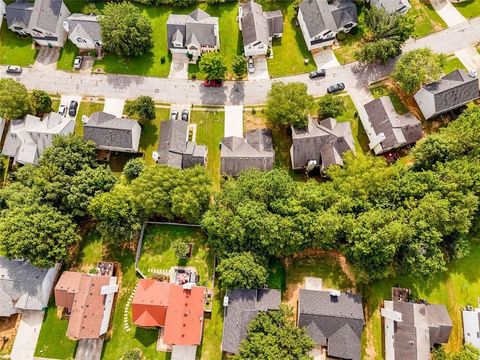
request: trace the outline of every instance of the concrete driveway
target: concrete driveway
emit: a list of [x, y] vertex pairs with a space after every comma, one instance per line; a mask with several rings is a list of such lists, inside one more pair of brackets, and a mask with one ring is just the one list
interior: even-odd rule
[[430, 2], [434, 9], [438, 14], [445, 22], [449, 27], [457, 25], [462, 23], [466, 21], [466, 20], [451, 3], [447, 0], [434, 0]]
[[68, 113], [69, 106], [72, 100], [77, 101], [79, 105], [77, 109], [77, 113], [78, 113], [78, 109], [80, 105], [82, 98], [81, 96], [74, 96], [66, 95], [62, 95], [60, 101], [60, 105], [65, 105], [67, 108], [67, 112], [66, 117], [70, 117], [69, 118], [75, 119], [76, 116], [71, 117]]
[[30, 360], [34, 358], [34, 354], [43, 320], [44, 316], [44, 312], [35, 310], [29, 311], [27, 310], [22, 313], [20, 322], [10, 356], [12, 360]]
[[125, 99], [111, 98], [105, 98], [105, 102], [103, 111], [107, 113], [112, 114], [118, 117], [122, 117], [125, 103]]
[[322, 49], [319, 51], [312, 52], [312, 55], [314, 59], [317, 69], [327, 69], [334, 68], [340, 66], [340, 64], [337, 59], [332, 49], [328, 48], [329, 49]]
[[188, 66], [189, 60], [187, 56], [183, 54], [173, 54], [172, 57], [172, 61], [168, 78], [175, 79], [188, 79]]
[[[39, 69], [50, 70], [56, 70], [57, 62], [59, 58], [60, 54], [60, 48], [55, 48], [41, 47], [38, 53], [34, 63], [33, 68]], [[73, 63], [72, 66], [73, 68]]]
[[75, 356], [75, 360], [100, 360], [101, 355], [104, 341], [103, 339], [83, 339], [78, 341], [78, 344]]
[[474, 47], [469, 47], [455, 52], [456, 57], [459, 59], [466, 68], [466, 69], [470, 71], [474, 70], [479, 71], [480, 67], [480, 55]]
[[254, 60], [254, 64], [255, 72], [252, 74], [248, 73], [248, 79], [249, 81], [254, 80], [266, 80], [270, 79], [270, 77], [268, 71], [268, 66], [266, 56], [257, 56], [253, 58]]
[[243, 108], [242, 104], [237, 106], [225, 106], [225, 111], [224, 134], [225, 137], [234, 136], [239, 137], [243, 137]]

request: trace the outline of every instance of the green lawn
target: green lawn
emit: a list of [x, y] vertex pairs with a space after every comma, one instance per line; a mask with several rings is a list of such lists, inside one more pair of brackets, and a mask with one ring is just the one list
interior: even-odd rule
[[283, 265], [279, 260], [273, 260], [269, 262], [267, 269], [268, 269], [268, 273], [267, 284], [269, 288], [275, 289], [279, 289], [285, 292], [286, 288], [286, 274], [285, 269]]
[[356, 61], [355, 60], [354, 53], [360, 50], [364, 44], [363, 39], [365, 35], [366, 29], [364, 22], [365, 20], [365, 13], [364, 8], [357, 5], [359, 23], [357, 27], [353, 28], [348, 34], [341, 34], [337, 35], [339, 46], [333, 48], [334, 53], [336, 57], [340, 64], [344, 64]]
[[73, 71], [73, 65], [75, 57], [78, 55], [78, 48], [69, 40], [68, 40], [63, 48], [62, 48], [59, 59], [57, 63], [57, 70]]
[[6, 21], [3, 21], [0, 33], [0, 64], [26, 66], [33, 65], [37, 53], [32, 45], [32, 37], [27, 37], [26, 39], [22, 39], [16, 36], [14, 32], [8, 30]]
[[[151, 274], [149, 269], [155, 269], [168, 270], [174, 265], [191, 266], [196, 267], [200, 277], [201, 282], [208, 281], [213, 274], [213, 256], [202, 244], [206, 237], [205, 233], [199, 228], [195, 227], [168, 225], [150, 225], [146, 228], [144, 237], [142, 251], [138, 265], [139, 268], [146, 277]], [[193, 250], [191, 258], [187, 259], [177, 259], [171, 244], [178, 239], [182, 239], [188, 243], [193, 243]]]
[[225, 113], [222, 111], [192, 111], [191, 116], [191, 124], [197, 124], [196, 143], [206, 145], [208, 149], [207, 168], [212, 177], [215, 189], [220, 189], [220, 149], [219, 145], [224, 136], [224, 119]]
[[446, 24], [436, 12], [431, 5], [421, 0], [411, 0], [410, 3], [412, 7], [409, 11], [408, 14], [416, 17], [415, 25], [415, 29], [413, 35], [416, 39], [444, 29], [448, 27]]
[[167, 108], [156, 108], [156, 119], [147, 124], [142, 126], [142, 131], [140, 141], [139, 150], [144, 153], [145, 161], [149, 164], [155, 164], [151, 154], [158, 149], [159, 134], [160, 130], [160, 125], [161, 121], [169, 119], [170, 110]]
[[75, 128], [75, 134], [81, 137], [83, 137], [83, 130], [82, 117], [83, 115], [88, 116], [95, 112], [103, 110], [104, 104], [95, 102], [82, 101], [80, 104], [77, 112]]
[[103, 244], [100, 233], [95, 230], [90, 230], [83, 238], [79, 256], [77, 260], [78, 264], [81, 265], [83, 271], [87, 271], [88, 272], [91, 268], [96, 267], [97, 263], [102, 260], [103, 252]]
[[217, 287], [215, 287], [214, 294], [214, 298], [212, 312], [210, 315], [206, 315], [204, 321], [204, 326], [202, 344], [197, 349], [197, 355], [202, 360], [222, 360], [221, 346], [223, 329], [223, 317], [224, 313], [223, 302], [224, 293]]
[[463, 16], [468, 19], [480, 16], [480, 0], [468, 0], [470, 1], [465, 1], [458, 3], [452, 3]]
[[401, 115], [407, 113], [408, 111], [407, 107], [405, 105], [397, 94], [391, 90], [388, 86], [384, 85], [380, 85], [382, 86], [376, 86], [372, 88], [370, 88], [370, 91], [374, 98], [379, 98], [383, 96], [388, 96], [391, 100], [394, 108], [397, 113]]
[[66, 336], [68, 324], [68, 320], [59, 318], [57, 314], [57, 308], [52, 300], [50, 303], [45, 315], [35, 351], [35, 356], [47, 358], [62, 359], [73, 359], [76, 349], [77, 341], [69, 339]]
[[465, 69], [465, 67], [461, 61], [454, 55], [450, 55], [447, 59], [447, 60], [443, 68], [443, 71], [447, 74], [455, 70], [460, 69]]

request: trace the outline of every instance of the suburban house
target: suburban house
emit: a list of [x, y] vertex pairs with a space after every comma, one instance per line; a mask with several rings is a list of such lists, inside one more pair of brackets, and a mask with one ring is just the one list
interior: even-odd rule
[[391, 99], [387, 96], [383, 96], [364, 105], [365, 115], [360, 114], [360, 118], [369, 140], [369, 147], [376, 154], [380, 154], [405, 146], [412, 145], [422, 138], [423, 132], [421, 122], [410, 113], [399, 115], [394, 108]]
[[405, 14], [411, 7], [409, 0], [370, 0], [370, 4], [376, 7], [381, 9], [382, 8], [386, 10], [386, 12], [391, 13], [396, 13]]
[[440, 114], [453, 110], [467, 104], [469, 102], [480, 98], [479, 89], [479, 81], [476, 74], [460, 69], [447, 74], [438, 81], [430, 84], [424, 85], [414, 96], [415, 99], [425, 119], [429, 119]]
[[0, 317], [8, 317], [26, 310], [43, 311], [48, 305], [48, 300], [60, 266], [58, 265], [48, 269], [44, 269], [31, 265], [29, 262], [21, 260], [11, 260], [0, 255]]
[[342, 155], [349, 150], [355, 153], [355, 148], [350, 123], [348, 122], [338, 122], [332, 118], [328, 118], [320, 121], [310, 117], [306, 128], [302, 129], [292, 128], [292, 145], [290, 149], [292, 168], [295, 170], [305, 169], [309, 171], [318, 166], [323, 170], [332, 164], [343, 165]]
[[63, 26], [68, 35], [68, 39], [79, 48], [80, 51], [101, 50], [102, 46], [101, 29], [96, 15], [88, 15], [77, 13], [71, 15], [64, 21]]
[[83, 120], [84, 139], [94, 141], [98, 150], [104, 150], [110, 152], [119, 152], [134, 153], [138, 152], [141, 133], [141, 127], [136, 120], [125, 118], [120, 118], [111, 114], [103, 112], [94, 112], [89, 118], [84, 115]]
[[273, 38], [280, 38], [283, 34], [283, 14], [280, 10], [264, 12], [261, 5], [253, 1], [250, 1], [245, 4], [240, 5], [238, 18], [239, 28], [242, 34], [245, 57], [253, 56], [266, 55], [272, 43]]
[[39, 117], [28, 115], [23, 119], [16, 120], [12, 120], [5, 141], [2, 151], [2, 155], [12, 157], [14, 163], [27, 164], [37, 164], [44, 150], [52, 145], [53, 140], [55, 135], [67, 135], [73, 133], [75, 126], [75, 119], [66, 118], [54, 112], [50, 112], [42, 121]]
[[233, 136], [223, 138], [220, 145], [221, 149], [221, 173], [232, 176], [236, 176], [243, 170], [255, 168], [265, 171], [272, 170], [274, 162], [275, 154], [273, 147], [272, 134], [270, 129], [263, 128], [247, 131], [245, 138]]
[[153, 153], [154, 160], [159, 164], [167, 165], [171, 167], [182, 169], [195, 166], [196, 164], [205, 165], [207, 160], [207, 154], [208, 150], [205, 145], [197, 145], [193, 139], [189, 139], [189, 126], [188, 122], [180, 120], [169, 120], [167, 121], [162, 121], [161, 124], [158, 151]]
[[403, 359], [422, 360], [430, 358], [430, 352], [435, 344], [447, 344], [452, 328], [452, 322], [445, 306], [446, 305], [428, 304], [424, 302], [416, 303], [409, 301], [410, 289], [392, 288], [392, 301], [384, 300], [384, 306], [381, 310], [381, 316], [383, 317], [384, 327], [385, 359], [390, 360]]
[[[190, 283], [182, 285], [158, 281], [153, 279], [140, 279], [132, 302], [132, 320], [135, 325], [148, 328], [159, 327], [161, 332], [159, 336], [172, 352], [172, 359], [176, 358], [176, 352], [193, 353], [193, 360], [195, 356], [196, 347], [201, 344], [203, 329], [206, 288]], [[181, 357], [186, 360], [192, 357]]]
[[478, 349], [480, 349], [480, 306], [474, 308], [471, 306], [467, 306], [462, 312], [463, 323], [464, 337], [464, 343], [472, 345]]
[[332, 45], [335, 39], [336, 34], [340, 32], [348, 33], [353, 27], [357, 26], [358, 22], [357, 8], [353, 0], [335, 0], [331, 1], [323, 0], [304, 0], [300, 5], [298, 11], [297, 19], [303, 34], [308, 50], [320, 49]]
[[298, 309], [298, 316], [297, 318], [298, 326], [304, 328], [309, 336], [313, 339], [316, 345], [314, 350], [312, 350], [311, 357], [321, 353], [330, 357], [342, 359], [361, 360], [361, 341], [363, 328], [365, 323], [361, 296], [354, 294], [341, 292], [337, 290], [322, 290], [321, 279], [313, 278], [306, 278], [306, 288], [299, 290]]
[[55, 287], [55, 303], [57, 307], [63, 307], [69, 319], [67, 331], [67, 336], [76, 340], [85, 339], [97, 339], [106, 333], [108, 329], [115, 293], [118, 292], [117, 278], [110, 275], [95, 275], [70, 271], [65, 271], [62, 274]]
[[18, 0], [6, 6], [5, 10], [6, 16], [7, 25], [10, 30], [24, 36], [28, 35], [28, 28], [33, 11], [34, 5], [26, 0]]
[[5, 10], [6, 6], [5, 2], [2, 0], [0, 0], [0, 30], [3, 22], [3, 18], [5, 14]]
[[192, 62], [196, 62], [201, 55], [205, 52], [220, 50], [220, 40], [218, 18], [212, 17], [207, 13], [201, 9], [197, 9], [187, 15], [170, 14], [167, 20], [167, 32], [168, 48], [172, 54], [183, 54], [191, 56]]
[[224, 321], [222, 339], [222, 351], [227, 353], [234, 354], [238, 352], [241, 341], [246, 338], [248, 326], [253, 319], [262, 311], [278, 310], [281, 302], [281, 292], [276, 289], [233, 289], [224, 297]]

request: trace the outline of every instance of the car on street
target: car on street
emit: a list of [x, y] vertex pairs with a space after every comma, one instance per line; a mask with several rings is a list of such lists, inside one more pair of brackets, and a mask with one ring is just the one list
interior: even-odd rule
[[176, 110], [172, 110], [170, 117], [171, 120], [176, 120], [178, 117], [179, 112]]
[[203, 86], [206, 87], [221, 87], [222, 85], [222, 81], [220, 80], [206, 80], [203, 82]]
[[15, 66], [9, 65], [6, 69], [6, 73], [17, 74], [21, 74], [23, 69], [19, 66]]
[[181, 120], [188, 122], [189, 116], [189, 111], [186, 109], [184, 109], [181, 114]]
[[80, 69], [83, 61], [83, 57], [81, 56], [77, 56], [74, 61], [74, 69], [76, 69], [76, 70]]
[[67, 108], [66, 105], [60, 105], [58, 113], [62, 116], [65, 116], [67, 112]]
[[254, 61], [252, 57], [251, 56], [248, 60], [248, 72], [251, 74], [253, 74], [255, 71]]
[[327, 88], [327, 93], [332, 94], [342, 91], [345, 89], [345, 84], [343, 83], [338, 83], [333, 85], [332, 85]]
[[74, 100], [73, 100], [70, 102], [68, 114], [72, 117], [76, 116], [77, 112], [78, 104], [78, 102]]
[[312, 79], [319, 77], [324, 77], [326, 76], [326, 72], [325, 69], [320, 69], [313, 71], [309, 73], [309, 78]]

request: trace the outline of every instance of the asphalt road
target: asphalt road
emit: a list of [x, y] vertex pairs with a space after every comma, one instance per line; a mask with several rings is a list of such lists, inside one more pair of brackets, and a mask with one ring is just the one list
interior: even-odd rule
[[[336, 82], [344, 82], [347, 89], [357, 103], [364, 103], [370, 99], [366, 88], [369, 83], [385, 76], [392, 71], [393, 61], [385, 66], [362, 66], [357, 63], [353, 63], [327, 70], [327, 76], [322, 79], [310, 80], [306, 74], [297, 75], [269, 80], [245, 81], [227, 81], [222, 88], [204, 88], [201, 81], [135, 76], [91, 74], [65, 72], [56, 70], [25, 68], [21, 76], [13, 76], [5, 73], [5, 67], [0, 66], [0, 77], [15, 77], [29, 89], [41, 89], [51, 93], [72, 95], [113, 97], [123, 99], [136, 97], [140, 95], [147, 95], [159, 102], [218, 105], [255, 105], [264, 103], [268, 92], [273, 81], [279, 81], [288, 82], [299, 81], [306, 83], [311, 94], [317, 96], [325, 95], [326, 87]], [[404, 47], [404, 51], [422, 47], [428, 47], [437, 52], [450, 53], [480, 43], [480, 18], [476, 18], [442, 31], [417, 40], [409, 40]]]

